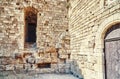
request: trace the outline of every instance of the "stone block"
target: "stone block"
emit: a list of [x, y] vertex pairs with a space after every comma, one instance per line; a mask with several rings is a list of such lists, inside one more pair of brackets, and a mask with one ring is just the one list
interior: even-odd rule
[[51, 58], [56, 58], [58, 54], [56, 53], [51, 53]]
[[6, 70], [14, 70], [14, 65], [10, 64], [8, 65], [6, 65]]
[[46, 63], [51, 63], [51, 58], [44, 58], [43, 62]]
[[35, 63], [39, 64], [37, 63], [43, 63], [44, 61], [44, 59], [42, 58], [36, 58]]
[[24, 56], [20, 53], [15, 53], [14, 56], [15, 59], [19, 59], [20, 57], [20, 59]]
[[61, 54], [60, 53], [59, 58], [65, 59], [63, 58], [67, 59], [68, 57], [68, 55], [66, 54]]
[[51, 58], [51, 63], [57, 63], [58, 61], [58, 59], [56, 58]]
[[67, 74], [71, 72], [70, 69], [71, 68], [65, 68], [65, 73], [67, 73]]
[[57, 69], [58, 65], [57, 67], [57, 64], [51, 64], [51, 68], [56, 69]]
[[45, 53], [44, 56], [46, 58], [50, 58], [51, 54], [49, 53]]
[[32, 53], [23, 53], [23, 57], [26, 58], [28, 58], [32, 56]]
[[14, 67], [15, 71], [17, 68], [18, 70], [23, 69], [23, 64], [15, 64]]
[[44, 53], [40, 53], [39, 55], [41, 59], [42, 58], [44, 57]]
[[23, 67], [23, 69], [28, 70], [32, 69], [32, 64], [24, 64]]
[[0, 33], [0, 38], [1, 38], [5, 37], [4, 33]]
[[0, 65], [0, 71], [5, 70], [6, 69], [5, 65]]
[[61, 64], [65, 64], [66, 63], [66, 59], [58, 59], [58, 63]]
[[45, 50], [46, 52], [51, 53], [56, 53], [56, 48], [54, 47], [47, 47]]
[[31, 64], [35, 64], [35, 58], [34, 58], [31, 57], [27, 58], [26, 62]]
[[10, 64], [12, 64], [12, 59], [5, 57], [6, 58], [1, 58], [1, 64], [5, 65]]

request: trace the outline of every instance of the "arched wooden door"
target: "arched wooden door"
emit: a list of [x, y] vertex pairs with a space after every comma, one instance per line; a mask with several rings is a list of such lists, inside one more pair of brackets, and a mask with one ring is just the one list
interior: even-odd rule
[[117, 25], [113, 25], [110, 29], [107, 30], [105, 38], [105, 67], [106, 75], [106, 79], [120, 79], [120, 24], [115, 24]]

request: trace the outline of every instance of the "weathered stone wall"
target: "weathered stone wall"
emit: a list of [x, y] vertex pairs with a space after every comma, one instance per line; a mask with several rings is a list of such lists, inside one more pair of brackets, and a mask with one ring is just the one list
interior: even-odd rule
[[71, 39], [69, 40], [71, 40], [70, 44], [71, 48], [71, 58], [76, 62], [75, 65], [79, 70], [80, 71], [74, 71], [77, 69], [72, 69], [74, 73], [78, 73], [81, 72], [84, 78], [85, 79], [104, 79], [105, 72], [104, 69], [104, 50], [103, 52], [104, 46], [104, 37], [106, 29], [107, 29], [111, 26], [110, 25], [117, 23], [120, 19], [119, 18], [120, 12], [119, 14], [120, 9], [119, 11], [120, 6], [119, 2], [114, 2], [110, 4], [108, 3], [109, 4], [105, 3], [104, 5], [104, 0], [70, 0], [69, 17], [69, 27]]
[[[70, 63], [69, 64], [70, 54], [70, 44], [68, 28], [68, 17], [67, 0], [21, 0], [0, 0], [0, 70], [18, 70], [16, 69], [23, 70], [21, 69], [30, 70], [38, 70], [38, 71], [43, 73], [46, 72], [60, 72], [64, 73], [65, 72], [69, 73]], [[25, 48], [25, 24], [25, 9], [28, 7], [33, 7], [38, 11], [37, 16], [37, 30], [36, 34], [37, 36], [36, 45], [38, 45], [34, 47], [34, 45], [29, 48]], [[51, 65], [51, 67], [49, 68], [40, 70], [39, 65], [41, 65], [41, 63], [46, 63]]]

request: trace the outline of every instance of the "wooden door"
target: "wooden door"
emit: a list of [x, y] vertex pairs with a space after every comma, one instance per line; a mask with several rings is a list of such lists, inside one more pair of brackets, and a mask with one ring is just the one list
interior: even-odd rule
[[105, 38], [105, 63], [106, 75], [106, 79], [120, 79], [120, 24], [117, 24], [115, 25], [107, 31]]

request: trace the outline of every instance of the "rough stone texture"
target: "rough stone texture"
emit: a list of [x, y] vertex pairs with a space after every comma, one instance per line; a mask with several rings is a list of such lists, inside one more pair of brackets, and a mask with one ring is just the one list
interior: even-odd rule
[[[70, 38], [68, 28], [68, 15], [67, 0], [20, 0], [0, 0], [0, 70], [14, 70], [18, 72], [24, 71], [25, 70], [27, 71], [34, 70], [40, 73], [54, 72], [59, 73], [70, 73], [70, 64], [67, 64], [66, 61], [70, 60]], [[29, 22], [34, 23], [36, 20], [36, 13], [37, 15], [37, 28], [36, 34], [37, 38], [36, 39], [36, 43], [32, 44], [27, 44], [25, 41], [26, 32], [25, 34], [27, 24], [26, 20], [29, 20]], [[43, 64], [43, 68], [39, 68], [39, 66], [41, 63], [45, 63], [50, 64], [50, 68], [44, 68], [44, 66]], [[31, 12], [33, 13], [33, 17], [31, 14], [28, 13]], [[33, 19], [34, 18], [35, 19], [31, 20], [31, 15]], [[64, 63], [63, 61], [64, 58]], [[69, 55], [69, 59], [68, 57]]]
[[[31, 71], [37, 73], [71, 73], [76, 76], [81, 77], [80, 73], [82, 73], [84, 79], [104, 79], [105, 72], [104, 67], [104, 37], [107, 30], [109, 28], [113, 25], [117, 23], [120, 23], [120, 1], [118, 0], [0, 0], [0, 69], [1, 71], [10, 70], [17, 72], [15, 73], [20, 73], [25, 72], [27, 73]], [[25, 20], [27, 20], [32, 23], [37, 23], [36, 34], [37, 38], [36, 39], [36, 43], [32, 44], [28, 44], [25, 42], [26, 32], [27, 21]], [[29, 12], [33, 12], [33, 16], [29, 13]], [[33, 20], [30, 18], [34, 18]]]
[[[119, 11], [120, 13], [119, 7], [120, 9], [120, 5], [118, 0], [70, 0], [69, 16], [69, 28], [71, 39], [70, 37], [71, 43], [70, 41], [71, 51], [71, 57], [74, 61], [73, 67], [72, 68], [72, 72], [75, 73], [79, 74], [80, 73], [83, 75], [84, 79], [105, 79], [104, 77], [105, 73], [104, 66], [104, 50], [103, 52], [104, 44], [104, 36], [108, 28], [110, 28], [110, 26], [115, 24], [116, 23], [120, 23], [120, 17], [119, 19], [120, 14]], [[75, 71], [78, 70], [80, 71]]]

